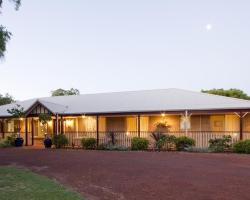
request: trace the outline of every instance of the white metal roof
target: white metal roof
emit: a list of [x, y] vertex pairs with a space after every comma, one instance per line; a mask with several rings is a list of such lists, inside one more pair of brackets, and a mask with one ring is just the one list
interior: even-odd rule
[[250, 109], [250, 101], [233, 98], [214, 95], [198, 92], [189, 91], [180, 89], [161, 89], [157, 90], [148, 90], [138, 91], [118, 92], [108, 93], [90, 94], [86, 94], [75, 96], [68, 96], [48, 97], [28, 100], [2, 106], [0, 106], [0, 116], [9, 116], [7, 109], [10, 109], [17, 104], [22, 105], [26, 111], [37, 101], [38, 101], [54, 113], [63, 114], [76, 114], [107, 113], [137, 112], [164, 111], [173, 111], [196, 110], [211, 110], [234, 109]]

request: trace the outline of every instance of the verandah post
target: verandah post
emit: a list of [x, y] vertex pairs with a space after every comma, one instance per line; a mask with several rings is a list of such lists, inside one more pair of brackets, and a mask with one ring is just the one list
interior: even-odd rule
[[240, 115], [240, 140], [243, 140], [243, 117], [244, 117], [242, 112], [241, 111], [239, 117]]
[[28, 121], [26, 116], [25, 121], [25, 146], [28, 146]]
[[33, 125], [34, 121], [32, 116], [31, 123], [31, 127], [32, 141], [32, 147], [34, 144], [34, 123]]
[[99, 146], [99, 117], [97, 114], [96, 119], [96, 134], [97, 146]]
[[137, 116], [138, 125], [136, 126], [138, 126], [137, 128], [138, 134], [139, 139], [141, 136], [140, 131], [141, 133], [140, 128], [140, 115]]
[[63, 127], [63, 116], [61, 116], [61, 134], [65, 133], [64, 132]]
[[58, 130], [59, 127], [58, 124], [58, 114], [56, 114], [56, 134], [57, 136], [59, 131]]
[[1, 125], [2, 137], [4, 140], [5, 136], [4, 130], [5, 132], [4, 127], [4, 120], [5, 119], [1, 120]]

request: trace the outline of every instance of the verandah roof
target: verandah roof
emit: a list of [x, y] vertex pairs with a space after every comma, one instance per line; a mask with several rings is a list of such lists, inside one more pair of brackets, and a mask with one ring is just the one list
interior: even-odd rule
[[213, 110], [236, 109], [250, 109], [250, 101], [233, 98], [214, 95], [209, 94], [178, 89], [159, 89], [157, 90], [148, 90], [138, 91], [118, 92], [80, 95], [76, 96], [69, 96], [47, 97], [16, 102], [17, 103], [0, 106], [0, 117], [6, 117], [11, 115], [6, 110], [12, 108], [17, 104], [21, 105], [27, 112], [35, 102], [39, 102], [50, 110], [51, 112], [59, 114], [76, 114], [107, 113], [125, 113], [129, 112], [174, 111], [197, 110]]

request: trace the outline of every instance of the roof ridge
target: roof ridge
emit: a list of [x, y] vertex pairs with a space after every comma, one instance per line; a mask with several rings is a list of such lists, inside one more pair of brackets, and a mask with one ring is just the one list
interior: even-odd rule
[[235, 97], [230, 97], [221, 95], [211, 94], [212, 93], [199, 92], [190, 90], [178, 89], [179, 90], [190, 92], [194, 93], [198, 94], [197, 93], [202, 95], [205, 96], [210, 96], [217, 97], [221, 98], [234, 100], [239, 101], [248, 102], [249, 104], [250, 100], [237, 98]]
[[39, 98], [36, 100], [40, 102], [40, 103], [45, 102], [46, 103], [50, 103], [56, 105], [62, 106], [67, 108], [69, 106], [67, 105], [59, 104], [54, 102], [46, 101]]

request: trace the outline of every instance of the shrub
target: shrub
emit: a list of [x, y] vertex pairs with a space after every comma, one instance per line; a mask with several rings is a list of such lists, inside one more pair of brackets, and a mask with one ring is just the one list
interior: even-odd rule
[[197, 153], [195, 152], [200, 153], [207, 153], [211, 152], [209, 148], [206, 147], [204, 148], [191, 146], [187, 148], [186, 147], [186, 151], [190, 152], [194, 152]]
[[115, 135], [116, 136], [114, 132], [108, 132], [107, 134], [107, 138], [108, 137], [110, 141], [109, 142], [110, 144], [115, 145], [116, 141]]
[[68, 144], [68, 140], [65, 135], [61, 134], [58, 135], [54, 134], [52, 138], [52, 142], [54, 146], [55, 145], [56, 148], [60, 148], [64, 147]]
[[212, 139], [209, 140], [209, 149], [213, 152], [223, 152], [230, 149], [231, 147], [231, 145], [232, 139], [230, 135], [226, 136], [225, 134], [222, 138], [218, 138]]
[[95, 149], [96, 147], [96, 139], [94, 138], [83, 138], [81, 141], [82, 147], [85, 149]]
[[245, 153], [250, 154], [250, 140], [243, 140], [245, 141], [240, 141], [236, 142], [233, 146], [233, 151], [236, 153]]
[[147, 150], [148, 148], [149, 142], [148, 140], [144, 138], [134, 137], [133, 139], [132, 137], [131, 145], [131, 149], [134, 150]]
[[188, 148], [195, 145], [195, 143], [194, 139], [191, 138], [186, 136], [182, 136], [175, 139], [175, 141], [176, 149], [179, 151], [183, 151], [188, 149], [186, 148]]
[[4, 139], [5, 140], [1, 140], [0, 143], [0, 148], [2, 148], [11, 147], [12, 145], [11, 146], [8, 140]]
[[10, 136], [5, 137], [7, 138], [2, 140], [0, 142], [0, 148], [4, 148], [8, 147], [15, 146], [15, 135], [14, 134]]
[[153, 132], [151, 135], [151, 136], [155, 141], [155, 148], [159, 151], [161, 151], [166, 142], [167, 138], [168, 137], [164, 134], [160, 132]]
[[174, 135], [170, 135], [158, 132], [153, 132], [151, 135], [151, 136], [155, 141], [155, 146], [158, 151], [160, 151], [164, 148], [166, 148], [168, 151], [169, 145], [171, 145], [175, 144], [176, 137]]
[[129, 148], [124, 146], [117, 145], [113, 145], [109, 143], [107, 144], [100, 144], [97, 148], [98, 150], [102, 150], [117, 151], [125, 151], [129, 150]]

